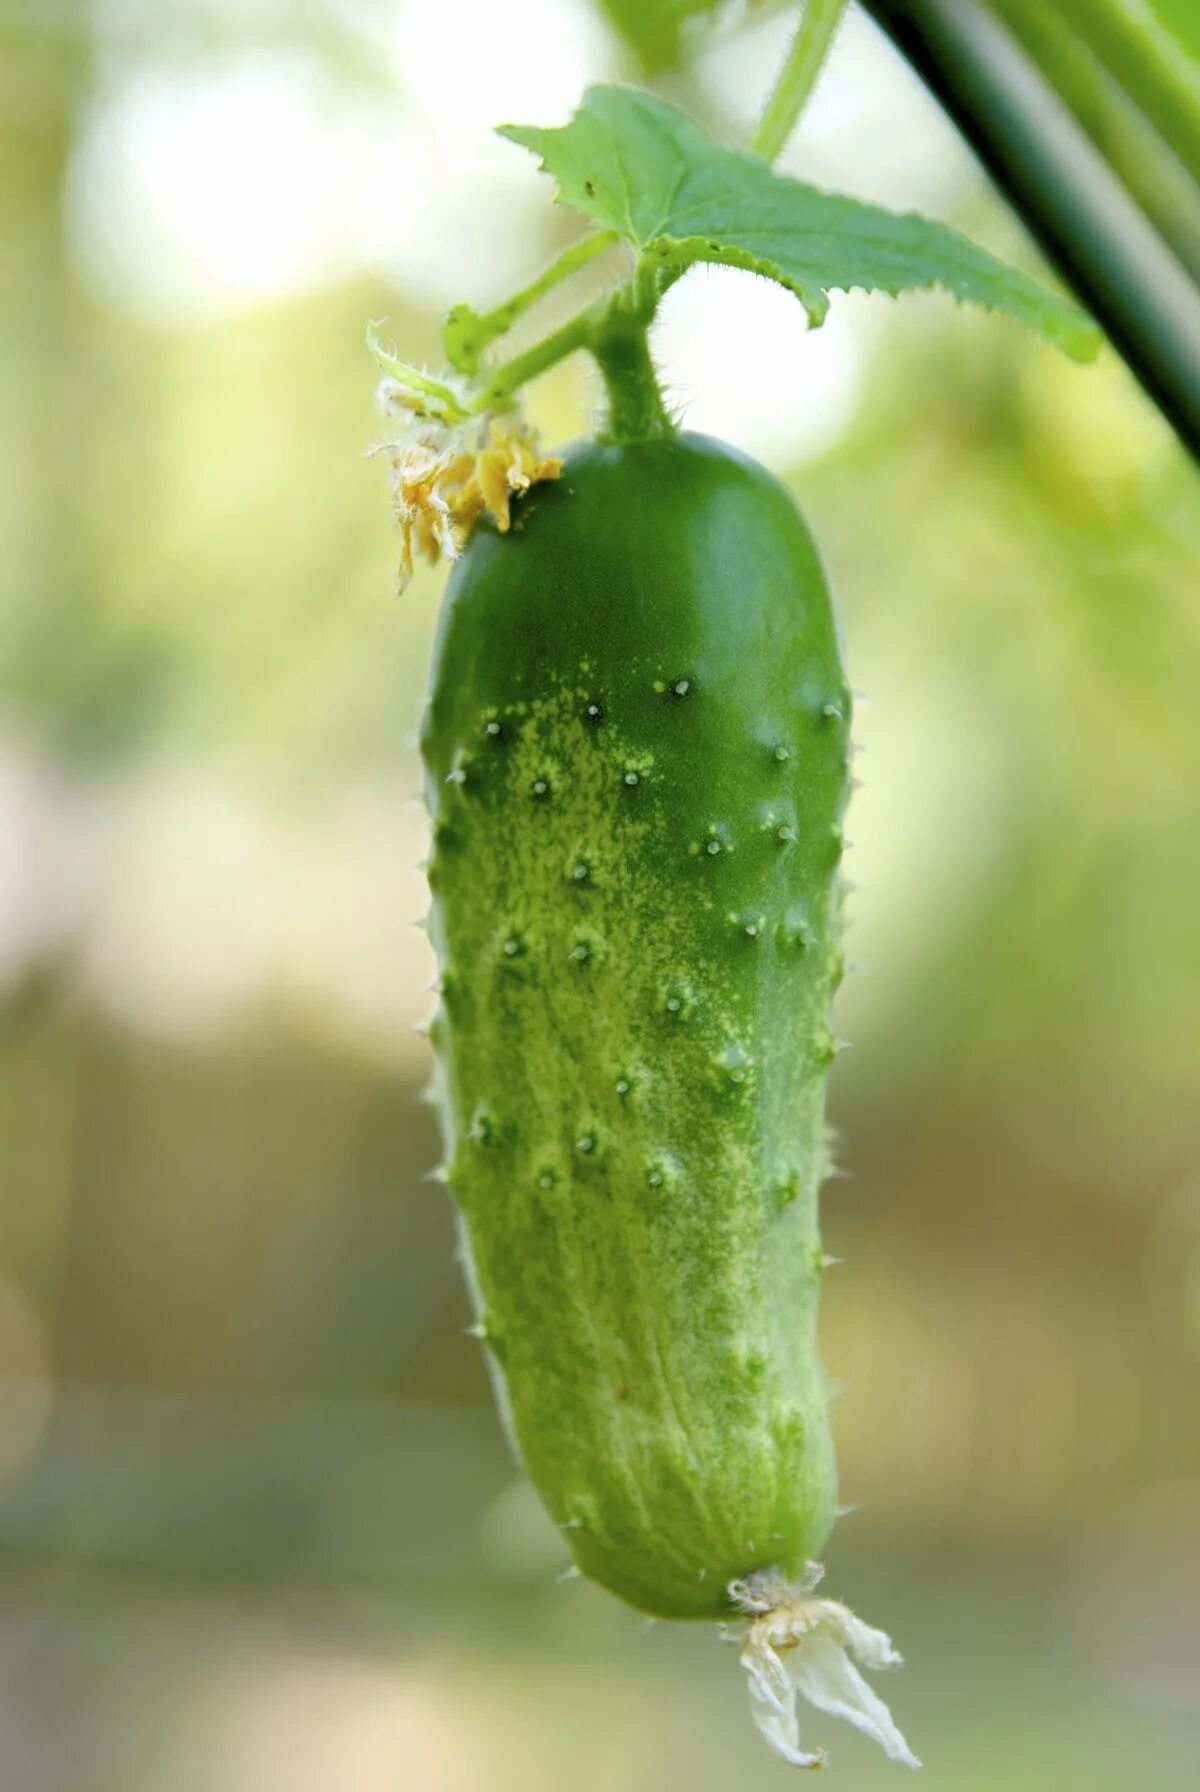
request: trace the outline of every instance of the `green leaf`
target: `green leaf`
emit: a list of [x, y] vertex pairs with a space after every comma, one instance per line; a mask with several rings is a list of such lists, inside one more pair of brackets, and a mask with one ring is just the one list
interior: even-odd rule
[[568, 125], [558, 128], [504, 126], [500, 134], [538, 154], [558, 185], [558, 198], [635, 244], [648, 264], [673, 274], [701, 261], [737, 266], [771, 278], [797, 294], [815, 326], [826, 316], [829, 292], [856, 288], [896, 293], [939, 285], [955, 296], [1013, 316], [1078, 360], [1097, 353], [1101, 336], [1087, 314], [941, 224], [910, 214], [898, 215], [845, 196], [829, 194], [777, 173], [755, 155], [719, 145], [682, 112], [647, 94], [618, 86], [592, 87]]

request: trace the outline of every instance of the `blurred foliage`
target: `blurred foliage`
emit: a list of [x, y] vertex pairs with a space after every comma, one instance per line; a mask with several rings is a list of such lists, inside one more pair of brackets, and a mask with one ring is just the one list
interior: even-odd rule
[[634, 50], [647, 73], [676, 65], [682, 56], [685, 37], [689, 30], [707, 23], [722, 7], [723, 0], [601, 0], [603, 10], [616, 29]]
[[[406, 804], [437, 589], [429, 576], [395, 602], [361, 326], [383, 312], [414, 355], [436, 355], [438, 316], [419, 285], [368, 274], [188, 325], [151, 324], [88, 281], [64, 224], [63, 198], [93, 100], [114, 67], [306, 42], [340, 80], [380, 82], [387, 6], [13, 6], [0, 29], [0, 1056], [0, 1545], [8, 1596], [0, 1625], [0, 1784], [27, 1792], [334, 1792], [468, 1792], [558, 1784], [564, 1757], [584, 1789], [768, 1784], [731, 1661], [708, 1634], [642, 1626], [597, 1594], [553, 1583], [562, 1551], [511, 1483], [461, 1285], [445, 1192], [420, 1180], [436, 1157], [423, 1046], [396, 1033], [420, 1012], [429, 953], [413, 928], [421, 828]], [[1200, 1593], [1200, 1125], [1194, 1042], [1200, 1037], [1200, 609], [1200, 480], [1114, 357], [1083, 375], [1009, 329], [914, 300], [866, 344], [860, 403], [839, 441], [792, 476], [842, 597], [863, 760], [851, 828], [862, 864], [849, 951], [871, 968], [847, 984], [834, 1106], [850, 1180], [830, 1187], [826, 1241], [848, 1267], [830, 1280], [823, 1318], [847, 1502], [865, 1505], [834, 1540], [835, 1587], [898, 1635], [912, 1664], [893, 1699], [938, 1785], [964, 1792], [1185, 1787], [1199, 1744], [1186, 1624]], [[580, 427], [580, 394], [570, 369], [533, 398], [552, 436]], [[865, 1790], [887, 1774], [849, 1739], [836, 1758]], [[1005, 234], [994, 200], [977, 193], [959, 223]], [[522, 251], [534, 269], [557, 228], [549, 215]]]
[[1200, 289], [1195, 276], [1194, 253], [1200, 217], [1200, 14], [1182, 0], [1075, 0], [1047, 11], [1035, 0], [863, 0], [950, 115], [1000, 187], [1193, 453], [1200, 459]]

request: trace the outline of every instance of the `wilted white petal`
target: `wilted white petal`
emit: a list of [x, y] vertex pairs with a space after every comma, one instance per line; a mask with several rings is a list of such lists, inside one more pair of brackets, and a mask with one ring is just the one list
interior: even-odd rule
[[901, 1659], [886, 1634], [863, 1623], [843, 1604], [811, 1597], [822, 1573], [810, 1563], [801, 1582], [790, 1586], [778, 1573], [762, 1573], [732, 1584], [730, 1593], [747, 1620], [738, 1634], [742, 1644], [741, 1662], [747, 1672], [754, 1722], [770, 1746], [787, 1762], [803, 1768], [821, 1767], [825, 1753], [801, 1749], [795, 1697], [800, 1692], [817, 1708], [846, 1720], [879, 1743], [890, 1758], [916, 1769], [919, 1765], [888, 1711], [851, 1660], [851, 1652], [867, 1667], [879, 1669], [899, 1664]]
[[792, 1684], [780, 1658], [770, 1644], [763, 1642], [756, 1653], [744, 1651], [743, 1662], [752, 1676], [752, 1692], [758, 1704], [765, 1710], [782, 1713], [794, 1710], [794, 1700]]
[[807, 1753], [801, 1750], [795, 1704], [795, 1691], [778, 1656], [769, 1643], [760, 1642], [755, 1646], [748, 1641], [740, 1657], [748, 1675], [752, 1715], [757, 1728], [772, 1749], [790, 1764], [805, 1768], [820, 1768], [825, 1758], [823, 1750]]
[[843, 1643], [820, 1626], [799, 1645], [789, 1665], [797, 1690], [815, 1707], [847, 1721], [879, 1744], [890, 1758], [914, 1768], [920, 1765], [896, 1726], [886, 1705], [880, 1700], [851, 1661]]
[[834, 1601], [821, 1601], [822, 1611], [821, 1627], [837, 1636], [863, 1666], [869, 1669], [880, 1670], [902, 1665], [904, 1660], [885, 1633], [866, 1624], [844, 1605]]

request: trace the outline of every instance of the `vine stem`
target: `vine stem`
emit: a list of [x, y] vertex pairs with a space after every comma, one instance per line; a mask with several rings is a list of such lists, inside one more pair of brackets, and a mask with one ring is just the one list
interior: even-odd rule
[[505, 409], [519, 388], [577, 350], [589, 351], [601, 371], [608, 398], [605, 439], [638, 440], [672, 434], [673, 426], [664, 405], [649, 350], [647, 332], [659, 295], [660, 280], [655, 269], [648, 280], [645, 270], [639, 269], [629, 283], [572, 319], [537, 344], [496, 367], [470, 409], [476, 414]]
[[593, 348], [596, 322], [594, 310], [589, 308], [522, 353], [511, 358], [490, 372], [486, 385], [471, 408], [477, 413], [504, 408], [521, 386], [577, 350]]
[[489, 312], [481, 313], [466, 305], [456, 306], [447, 317], [444, 333], [445, 345], [449, 359], [462, 373], [475, 374], [483, 353], [527, 311], [556, 287], [620, 241], [619, 233], [613, 229], [594, 233], [569, 246], [535, 280]]
[[648, 282], [639, 273], [626, 291], [619, 289], [602, 312], [591, 346], [604, 383], [607, 397], [607, 414], [598, 435], [601, 440], [624, 442], [670, 437], [675, 428], [664, 402], [647, 336], [660, 297], [657, 279]]
[[769, 97], [751, 144], [752, 151], [771, 163], [777, 158], [795, 128], [831, 46], [835, 32], [845, 10], [846, 0], [806, 0], [803, 14], [786, 60]]

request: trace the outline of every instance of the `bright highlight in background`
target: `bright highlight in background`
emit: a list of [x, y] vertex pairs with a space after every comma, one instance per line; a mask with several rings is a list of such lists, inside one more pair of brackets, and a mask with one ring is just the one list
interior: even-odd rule
[[[69, 230], [86, 271], [109, 299], [154, 322], [188, 324], [264, 297], [329, 280], [362, 263], [370, 249], [380, 176], [398, 147], [394, 122], [389, 146], [378, 118], [340, 103], [326, 76], [303, 55], [275, 54], [199, 70], [144, 72], [115, 90], [92, 111], [77, 151], [66, 199]], [[389, 203], [393, 229], [418, 207], [420, 190], [396, 181]]]
[[[327, 284], [374, 266], [387, 268], [399, 287], [443, 306], [475, 289], [498, 293], [528, 272], [529, 243], [545, 220], [549, 194], [514, 150], [494, 137], [498, 103], [507, 116], [540, 120], [565, 117], [588, 80], [606, 77], [610, 39], [580, 5], [531, 0], [502, 12], [471, 0], [431, 7], [412, 0], [400, 8], [390, 50], [397, 86], [343, 81], [303, 51], [248, 54], [203, 64], [140, 69], [132, 78], [116, 79], [94, 104], [77, 145], [66, 196], [67, 227], [84, 274], [109, 303], [150, 323], [184, 327], [290, 291]], [[448, 45], [470, 43], [470, 55], [450, 55]]]
[[419, 110], [424, 129], [439, 140], [439, 161], [447, 145], [452, 156], [489, 139], [498, 123], [526, 121], [553, 124], [565, 122], [587, 83], [609, 78], [613, 41], [601, 28], [595, 10], [572, 0], [519, 0], [519, 4], [491, 5], [481, 0], [400, 0], [393, 39], [395, 67], [407, 99]]
[[704, 267], [691, 272], [666, 297], [654, 344], [671, 408], [687, 428], [725, 438], [769, 461], [795, 464], [829, 446], [849, 423], [860, 388], [865, 347], [878, 324], [859, 300], [840, 298], [820, 330], [808, 330], [804, 309], [794, 296], [771, 283], [734, 269]]

